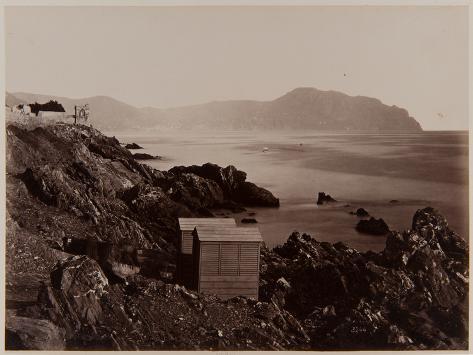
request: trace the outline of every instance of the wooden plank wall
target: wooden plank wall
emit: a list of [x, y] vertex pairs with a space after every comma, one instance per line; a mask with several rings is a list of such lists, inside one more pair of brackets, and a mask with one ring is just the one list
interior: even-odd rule
[[181, 232], [182, 238], [181, 253], [186, 254], [192, 254], [193, 239], [193, 235], [192, 232], [194, 231], [183, 231]]
[[224, 299], [236, 296], [243, 296], [258, 299], [259, 273], [259, 259], [260, 247], [259, 243], [251, 242], [240, 242], [236, 243], [218, 242], [199, 242], [199, 248], [198, 267], [198, 291], [204, 293], [215, 294]]

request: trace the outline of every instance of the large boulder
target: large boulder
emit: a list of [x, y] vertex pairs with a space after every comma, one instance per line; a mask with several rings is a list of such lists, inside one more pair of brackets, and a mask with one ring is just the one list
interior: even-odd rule
[[145, 184], [138, 184], [128, 189], [120, 192], [119, 196], [131, 210], [142, 217], [142, 218], [154, 220], [158, 218], [173, 216], [182, 216], [184, 217], [192, 215], [188, 208], [183, 204], [177, 203], [166, 194], [160, 187], [156, 187]]
[[[114, 333], [126, 331], [128, 320], [124, 307], [122, 294], [116, 292], [116, 287], [110, 284], [108, 279], [97, 262], [87, 256], [73, 256], [58, 262], [52, 271], [50, 283], [44, 283], [40, 289], [38, 296], [38, 305], [45, 316], [64, 330], [68, 350], [93, 348], [98, 349], [121, 350], [125, 339], [115, 339]], [[118, 331], [111, 331], [115, 326]]]
[[60, 324], [64, 323], [69, 327], [72, 323], [77, 331], [84, 325], [93, 326], [97, 324], [103, 316], [103, 311], [100, 303], [100, 299], [104, 294], [108, 293], [109, 283], [107, 278], [97, 262], [86, 256], [74, 256], [58, 262], [51, 273], [51, 286], [40, 293], [39, 298], [52, 308], [53, 320]]
[[233, 192], [238, 186], [240, 184], [246, 180], [246, 173], [237, 169], [231, 165], [224, 168], [212, 163], [207, 163], [201, 166], [194, 165], [186, 167], [182, 166], [178, 166], [171, 169], [170, 172], [176, 174], [191, 173], [200, 176], [200, 177], [214, 181], [220, 186], [226, 197], [231, 196]]
[[215, 181], [201, 177], [192, 173], [183, 173], [176, 179], [168, 191], [171, 199], [189, 207], [192, 209], [196, 210], [213, 207], [221, 204], [224, 200], [224, 194], [220, 186]]
[[207, 163], [201, 166], [194, 165], [186, 167], [182, 166], [174, 167], [168, 171], [177, 176], [181, 176], [190, 173], [215, 182], [220, 188], [223, 193], [224, 200], [230, 200], [247, 205], [269, 207], [279, 207], [279, 200], [273, 196], [271, 192], [252, 183], [246, 181], [246, 173], [237, 169], [231, 165], [223, 168], [215, 164]]
[[45, 319], [36, 319], [9, 314], [6, 319], [5, 334], [5, 350], [65, 350], [65, 331], [54, 324], [50, 321]]

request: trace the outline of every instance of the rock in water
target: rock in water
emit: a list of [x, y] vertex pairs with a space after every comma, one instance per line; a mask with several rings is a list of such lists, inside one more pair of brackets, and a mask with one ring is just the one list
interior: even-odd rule
[[133, 153], [133, 158], [139, 160], [158, 160], [162, 158], [159, 156], [155, 156], [145, 153], [135, 153], [134, 155]]
[[324, 192], [319, 192], [318, 194], [317, 205], [321, 205], [334, 202], [338, 202], [336, 200], [332, 198], [329, 194], [325, 194]]
[[130, 144], [126, 144], [125, 147], [127, 149], [142, 149], [144, 148], [135, 143], [128, 143]]
[[365, 217], [369, 216], [369, 213], [363, 208], [359, 208], [354, 212], [350, 212], [350, 213], [359, 217]]
[[356, 228], [359, 232], [368, 234], [377, 235], [384, 235], [388, 233], [390, 231], [388, 226], [382, 218], [378, 219], [372, 217], [368, 220], [360, 220], [357, 225]]

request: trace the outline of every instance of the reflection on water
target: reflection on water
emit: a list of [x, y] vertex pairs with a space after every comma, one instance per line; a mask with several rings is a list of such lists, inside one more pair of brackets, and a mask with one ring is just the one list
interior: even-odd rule
[[[248, 180], [267, 188], [281, 199], [280, 209], [253, 209], [266, 242], [270, 246], [284, 242], [293, 230], [309, 233], [317, 239], [333, 242], [342, 241], [361, 250], [378, 250], [384, 247], [384, 238], [359, 234], [354, 228], [359, 218], [348, 213], [359, 207], [363, 207], [375, 217], [382, 217], [392, 229], [402, 230], [409, 228], [414, 211], [429, 205], [438, 209], [447, 217], [452, 228], [466, 239], [468, 231], [468, 132], [431, 132], [407, 134], [367, 134], [275, 133], [221, 132], [213, 134], [190, 132], [159, 133], [154, 136], [116, 135], [123, 142], [135, 142], [144, 147], [144, 152], [165, 157], [164, 161], [149, 161], [150, 165], [161, 170], [166, 170], [176, 165], [199, 165], [210, 162], [225, 166], [231, 164], [248, 173]], [[318, 191], [323, 191], [344, 202], [351, 207], [318, 207], [315, 203]], [[392, 199], [400, 200], [399, 204], [388, 203]], [[236, 216], [240, 219], [246, 217], [244, 213]], [[268, 151], [263, 152], [263, 147], [269, 147]]]

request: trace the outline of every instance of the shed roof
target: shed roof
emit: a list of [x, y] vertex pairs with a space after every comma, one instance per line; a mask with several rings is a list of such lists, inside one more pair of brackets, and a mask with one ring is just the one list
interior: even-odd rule
[[179, 226], [182, 231], [193, 231], [196, 226], [207, 226], [205, 225], [214, 226], [236, 226], [236, 221], [232, 218], [178, 218]]
[[243, 242], [262, 242], [263, 240], [258, 228], [254, 227], [247, 227], [225, 226], [197, 226], [195, 229], [193, 234], [196, 235], [199, 241], [210, 241]]

